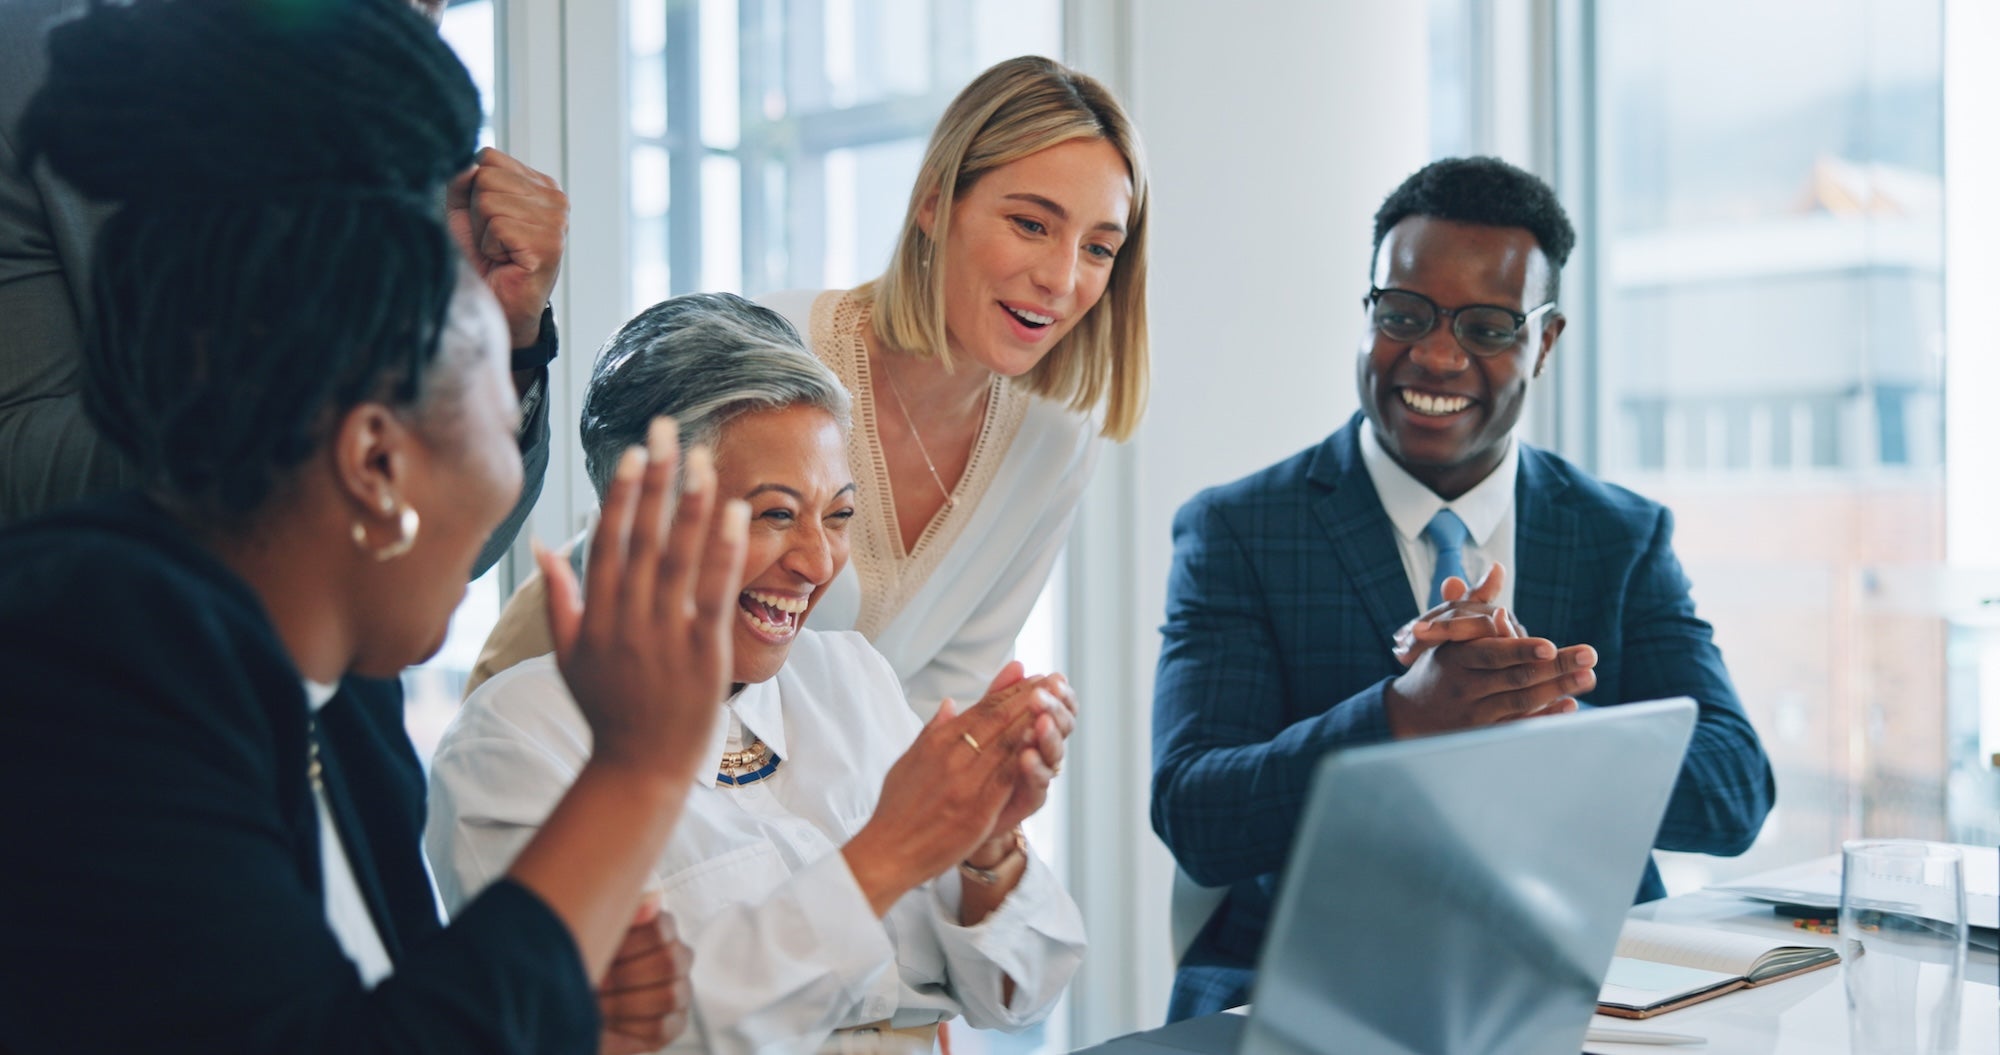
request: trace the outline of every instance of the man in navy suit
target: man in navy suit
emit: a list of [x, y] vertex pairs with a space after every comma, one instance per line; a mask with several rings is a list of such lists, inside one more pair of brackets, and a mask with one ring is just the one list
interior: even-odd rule
[[[1361, 412], [1317, 446], [1243, 479], [1199, 493], [1179, 511], [1154, 705], [1153, 827], [1194, 881], [1229, 892], [1181, 962], [1168, 1017], [1175, 1020], [1247, 1002], [1259, 948], [1316, 763], [1329, 749], [1682, 694], [1699, 702], [1700, 718], [1655, 846], [1735, 856], [1752, 844], [1776, 796], [1772, 773], [1671, 547], [1672, 516], [1665, 508], [1513, 438], [1532, 381], [1544, 371], [1566, 323], [1555, 302], [1575, 233], [1553, 191], [1536, 177], [1493, 158], [1434, 162], [1393, 192], [1376, 215], [1367, 329], [1356, 360]], [[1658, 872], [1649, 864], [1637, 900], [1664, 896]]]

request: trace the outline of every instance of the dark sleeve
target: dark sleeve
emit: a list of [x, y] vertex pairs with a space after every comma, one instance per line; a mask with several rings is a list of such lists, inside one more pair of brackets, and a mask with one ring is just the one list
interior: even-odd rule
[[58, 0], [12, 0], [0, 4], [0, 525], [16, 522], [75, 499], [135, 486], [137, 478], [125, 460], [86, 418], [79, 393], [82, 379], [82, 326], [89, 290], [89, 248], [97, 229], [114, 208], [91, 201], [53, 175], [45, 161], [24, 170], [15, 137], [17, 120], [46, 70], [45, 31], [48, 23], [81, 8]]
[[1389, 736], [1381, 698], [1386, 679], [1336, 703], [1323, 714], [1288, 722], [1285, 664], [1273, 632], [1271, 602], [1238, 535], [1210, 502], [1199, 496], [1176, 514], [1163, 646], [1156, 675], [1153, 712], [1154, 764], [1151, 810], [1153, 828], [1193, 880], [1216, 887], [1282, 869], [1316, 765], [1328, 749], [1345, 744], [1380, 741]]
[[270, 648], [246, 647], [237, 627], [205, 610], [198, 591], [160, 589], [129, 567], [95, 573], [72, 566], [63, 572], [73, 592], [33, 613], [22, 601], [24, 577], [14, 575], [0, 604], [0, 665], [11, 673], [0, 715], [0, 828], [7, 840], [7, 866], [0, 869], [0, 956], [10, 980], [0, 987], [0, 1049], [16, 1054], [155, 1052], [224, 1055], [272, 1053], [594, 1053], [598, 1026], [593, 991], [570, 935], [550, 909], [526, 889], [504, 881], [467, 907], [458, 919], [406, 949], [392, 975], [368, 991], [325, 922], [313, 805], [304, 774], [303, 695], [277, 697], [297, 676]]
[[1661, 508], [1653, 532], [1626, 590], [1620, 698], [1629, 702], [1688, 695], [1699, 704], [1698, 721], [1655, 845], [1662, 849], [1726, 855], [1742, 854], [1752, 844], [1775, 800], [1775, 782], [1767, 757], [1734, 689], [1709, 624], [1697, 616], [1688, 581], [1672, 549], [1672, 514]]
[[515, 352], [517, 359], [527, 352], [540, 363], [531, 367], [535, 372], [534, 380], [521, 395], [522, 422], [518, 440], [524, 473], [523, 488], [519, 499], [504, 521], [487, 540], [475, 564], [473, 578], [483, 575], [509, 550], [538, 500], [544, 485], [550, 458], [550, 364], [556, 356], [558, 337], [552, 309], [545, 309], [542, 317], [540, 334], [535, 345]]

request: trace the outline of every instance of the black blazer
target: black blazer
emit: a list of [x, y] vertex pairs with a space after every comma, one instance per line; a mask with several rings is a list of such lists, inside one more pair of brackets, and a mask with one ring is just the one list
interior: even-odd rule
[[254, 593], [150, 502], [128, 496], [76, 506], [0, 533], [0, 848], [0, 1050], [13, 1053], [154, 1052], [246, 1053], [595, 1052], [598, 1024], [593, 990], [568, 931], [537, 896], [507, 880], [494, 885], [443, 928], [420, 856], [425, 777], [404, 732], [398, 683], [349, 678], [320, 713], [321, 752], [330, 806], [395, 971], [368, 991], [325, 921], [316, 811], [307, 777], [308, 727], [304, 686]]

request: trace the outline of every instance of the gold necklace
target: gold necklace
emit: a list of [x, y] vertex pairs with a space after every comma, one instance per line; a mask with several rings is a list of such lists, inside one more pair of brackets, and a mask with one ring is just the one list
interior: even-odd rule
[[761, 739], [755, 737], [744, 750], [723, 752], [718, 767], [717, 781], [719, 786], [736, 787], [759, 781], [774, 773], [780, 760]]
[[718, 767], [727, 771], [745, 771], [759, 768], [770, 756], [769, 747], [759, 738], [753, 738], [751, 744], [743, 750], [723, 752]]
[[939, 474], [894, 380], [892, 372], [887, 369], [887, 358], [885, 355], [882, 373], [890, 388], [893, 397], [904, 418], [928, 471], [944, 498], [946, 510], [955, 509], [955, 499], [951, 490], [945, 486]]

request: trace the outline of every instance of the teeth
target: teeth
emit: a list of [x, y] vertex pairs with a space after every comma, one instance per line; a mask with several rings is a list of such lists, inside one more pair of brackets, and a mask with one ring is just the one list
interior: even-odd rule
[[756, 590], [745, 590], [745, 595], [759, 602], [777, 610], [793, 614], [799, 614], [805, 612], [808, 606], [807, 598], [782, 595]]
[[1404, 403], [1421, 414], [1436, 416], [1441, 416], [1459, 412], [1469, 406], [1472, 401], [1468, 398], [1460, 396], [1435, 396], [1403, 389], [1400, 394]]
[[739, 608], [739, 613], [756, 628], [767, 635], [777, 637], [781, 637], [791, 634], [794, 629], [789, 623], [784, 625], [776, 624], [767, 621], [747, 610]]
[[1025, 321], [1035, 325], [1041, 326], [1051, 324], [1054, 320], [1053, 316], [1042, 315], [1026, 310], [1009, 307], [1008, 310]]

